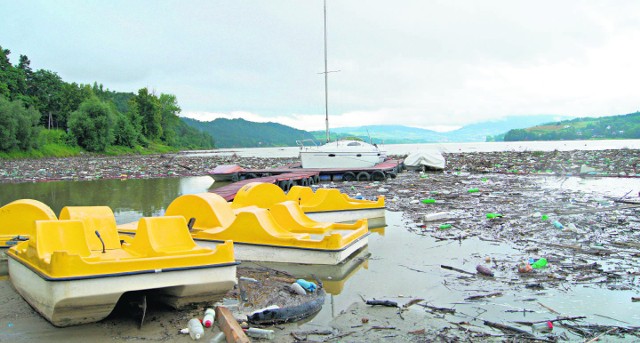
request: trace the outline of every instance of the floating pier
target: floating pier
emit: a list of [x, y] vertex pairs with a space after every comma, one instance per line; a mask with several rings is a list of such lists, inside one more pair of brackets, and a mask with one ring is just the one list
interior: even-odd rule
[[299, 167], [299, 164], [285, 166], [281, 168], [267, 169], [243, 169], [236, 166], [220, 166], [208, 174], [218, 181], [224, 181], [231, 180], [232, 183], [212, 190], [211, 192], [218, 194], [228, 201], [233, 200], [238, 190], [248, 183], [253, 182], [263, 182], [277, 185], [286, 192], [293, 186], [297, 185], [304, 186], [310, 186], [321, 181], [382, 181], [389, 177], [395, 178], [397, 173], [402, 169], [402, 160], [391, 159], [382, 162], [372, 167], [362, 168], [307, 168], [303, 169]]

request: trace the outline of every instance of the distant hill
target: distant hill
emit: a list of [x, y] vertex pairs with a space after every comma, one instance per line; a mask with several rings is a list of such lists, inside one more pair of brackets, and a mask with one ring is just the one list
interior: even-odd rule
[[272, 122], [262, 123], [253, 122], [242, 119], [227, 119], [219, 118], [209, 122], [204, 122], [189, 118], [182, 117], [181, 119], [188, 125], [207, 133], [214, 137], [216, 147], [221, 148], [248, 147], [267, 147], [290, 146], [296, 146], [296, 140], [308, 139], [312, 138], [311, 134], [306, 131], [300, 130], [287, 126]]
[[600, 139], [636, 139], [640, 138], [640, 112], [636, 112], [629, 114], [594, 118], [588, 117], [546, 123], [522, 129], [514, 129], [507, 132], [504, 137], [504, 141], [522, 141], [545, 140], [577, 140]]
[[[400, 144], [443, 142], [475, 142], [513, 140], [549, 140], [615, 138], [640, 138], [640, 112], [626, 115], [594, 118], [569, 119], [570, 117], [552, 115], [514, 116], [468, 125], [456, 130], [447, 132], [438, 132], [430, 130], [399, 125], [376, 125], [336, 128], [331, 129], [331, 139], [350, 137], [356, 137], [368, 142], [370, 136], [373, 143]], [[313, 139], [320, 143], [325, 141], [325, 131], [308, 132], [272, 122], [266, 123], [249, 122], [243, 119], [219, 119], [209, 122], [203, 122], [188, 118], [181, 118], [188, 125], [203, 131], [214, 137], [216, 148], [296, 146], [296, 140]]]
[[[331, 129], [332, 139], [348, 137], [357, 137], [369, 142], [369, 135], [374, 143], [383, 142], [387, 144], [425, 143], [436, 142], [483, 142], [489, 140], [501, 140], [505, 133], [512, 129], [524, 128], [551, 121], [570, 119], [570, 117], [553, 115], [535, 115], [531, 116], [511, 116], [500, 119], [467, 125], [459, 129], [447, 132], [438, 132], [419, 128], [396, 125], [374, 125], [355, 127], [348, 127]], [[325, 137], [325, 131], [313, 131], [312, 133], [316, 139], [321, 140]]]

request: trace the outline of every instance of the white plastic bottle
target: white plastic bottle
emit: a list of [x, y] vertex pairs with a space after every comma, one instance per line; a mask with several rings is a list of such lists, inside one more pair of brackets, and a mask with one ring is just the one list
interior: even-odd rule
[[189, 320], [188, 324], [188, 328], [189, 334], [193, 340], [198, 340], [204, 336], [204, 329], [199, 319], [195, 318], [193, 318]]
[[260, 338], [265, 339], [272, 340], [275, 338], [275, 334], [273, 330], [269, 330], [257, 328], [250, 328], [246, 330], [247, 337], [248, 336], [254, 338]]
[[215, 319], [215, 310], [211, 308], [207, 308], [209, 309], [206, 309], [202, 323], [204, 326], [204, 327], [208, 328], [212, 326]]

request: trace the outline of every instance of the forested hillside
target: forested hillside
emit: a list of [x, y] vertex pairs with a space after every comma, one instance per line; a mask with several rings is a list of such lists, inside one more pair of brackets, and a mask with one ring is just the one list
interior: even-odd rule
[[640, 112], [631, 113], [631, 114], [593, 118], [579, 118], [544, 124], [524, 129], [511, 130], [506, 133], [504, 139], [506, 141], [525, 141], [548, 140], [578, 140], [601, 139], [636, 139], [640, 138]]
[[203, 131], [215, 137], [216, 141], [216, 146], [220, 148], [243, 147], [263, 147], [296, 146], [296, 140], [309, 139], [313, 138], [309, 132], [272, 122], [262, 123], [253, 122], [242, 119], [229, 119], [219, 118], [209, 122], [203, 122], [188, 118], [181, 118], [189, 125]]
[[212, 148], [214, 144], [212, 137], [186, 125], [178, 116], [181, 110], [175, 96], [170, 94], [157, 95], [145, 88], [138, 90], [137, 94], [111, 91], [96, 83], [89, 85], [65, 82], [55, 72], [47, 70], [32, 70], [28, 56], [20, 55], [18, 63], [14, 65], [10, 60], [10, 50], [0, 47], [0, 155], [5, 156], [21, 156], [26, 152], [32, 156], [73, 154], [81, 151], [98, 152], [135, 152], [151, 147], [155, 149], [179, 149]]

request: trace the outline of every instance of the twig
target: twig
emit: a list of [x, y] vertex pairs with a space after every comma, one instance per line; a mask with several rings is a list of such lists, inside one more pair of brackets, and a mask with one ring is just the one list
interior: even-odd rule
[[418, 305], [432, 310], [438, 312], [442, 312], [446, 313], [455, 314], [456, 310], [455, 309], [439, 307], [434, 306], [426, 304], [418, 304]]
[[538, 304], [551, 312], [555, 314], [560, 314], [560, 313], [549, 307], [545, 305], [540, 302], [538, 302]]
[[595, 342], [599, 340], [599, 338], [612, 332], [617, 330], [619, 328], [615, 327], [599, 335], [588, 341], [585, 341], [585, 343], [591, 343]]
[[528, 332], [514, 327], [503, 324], [491, 322], [485, 320], [483, 324], [491, 327], [496, 328], [502, 331], [507, 331], [514, 332], [518, 334], [523, 335], [530, 338], [535, 338], [535, 336]]
[[473, 273], [454, 267], [445, 265], [441, 265], [441, 268], [455, 271], [466, 274], [470, 275], [474, 275], [475, 277], [475, 273]]
[[373, 326], [368, 330], [394, 330], [397, 328], [394, 326]]
[[346, 333], [340, 334], [323, 339], [323, 342], [329, 341], [345, 337], [354, 333], [355, 333], [355, 331], [351, 331]]
[[599, 316], [600, 317], [609, 319], [619, 322], [624, 323], [629, 325], [633, 325], [632, 324], [621, 320], [619, 320], [615, 318], [603, 315], [598, 314], [594, 314], [595, 316]]
[[403, 309], [405, 309], [411, 306], [419, 303], [423, 301], [425, 299], [415, 298], [417, 299], [413, 299], [402, 306]]
[[555, 319], [536, 321], [515, 321], [513, 322], [519, 324], [524, 325], [528, 325], [530, 326], [537, 323], [553, 322], [568, 321], [572, 321], [586, 318], [586, 316], [577, 316], [573, 317], [559, 317]]
[[476, 295], [465, 298], [465, 300], [475, 300], [484, 298], [493, 297], [502, 296], [502, 293], [500, 292], [496, 292], [488, 294], [484, 295]]

